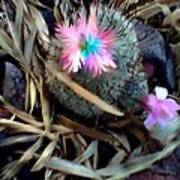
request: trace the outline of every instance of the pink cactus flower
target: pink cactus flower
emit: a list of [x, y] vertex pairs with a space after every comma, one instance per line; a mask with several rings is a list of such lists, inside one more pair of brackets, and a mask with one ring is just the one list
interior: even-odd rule
[[156, 124], [160, 124], [158, 125], [164, 126], [168, 124], [168, 122], [178, 115], [178, 113], [176, 112], [180, 110], [180, 105], [176, 103], [173, 99], [167, 98], [168, 94], [168, 93], [167, 89], [160, 87], [156, 87], [155, 90], [156, 97], [154, 94], [151, 94], [142, 99], [145, 106], [145, 109], [149, 114], [147, 118], [144, 123], [147, 129], [153, 128], [152, 127]]
[[93, 8], [91, 8], [90, 15], [87, 22], [83, 17], [79, 18], [75, 24], [68, 26], [58, 24], [56, 28], [57, 37], [63, 42], [64, 48], [61, 55], [59, 59], [60, 64], [61, 64], [63, 69], [69, 73], [74, 72], [72, 73], [78, 72], [82, 68], [88, 71], [95, 77], [100, 75], [104, 72], [108, 72], [112, 68], [116, 68], [116, 64], [113, 58], [113, 54], [115, 46], [116, 39], [116, 35], [111, 29], [107, 30], [99, 29], [95, 12]]

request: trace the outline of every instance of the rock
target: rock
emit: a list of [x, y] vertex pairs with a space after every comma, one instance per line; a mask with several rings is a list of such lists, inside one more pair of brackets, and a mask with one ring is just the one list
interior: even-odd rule
[[[3, 95], [6, 100], [7, 100], [13, 105], [17, 108], [22, 109], [23, 109], [25, 100], [25, 80], [23, 74], [16, 66], [9, 62], [7, 62], [5, 63], [5, 67], [6, 65], [4, 78], [3, 85]], [[8, 59], [6, 60], [8, 61]]]
[[143, 56], [144, 61], [144, 65], [149, 64], [153, 65], [154, 69], [154, 73], [153, 76], [157, 78], [161, 86], [165, 87], [171, 92], [174, 90], [175, 86], [175, 67], [173, 59], [173, 55], [171, 50], [167, 43], [165, 41], [163, 37], [157, 30], [150, 26], [146, 25], [144, 25], [141, 21], [137, 20], [136, 20], [132, 23], [134, 23], [136, 34], [137, 32], [138, 45], [140, 49]]

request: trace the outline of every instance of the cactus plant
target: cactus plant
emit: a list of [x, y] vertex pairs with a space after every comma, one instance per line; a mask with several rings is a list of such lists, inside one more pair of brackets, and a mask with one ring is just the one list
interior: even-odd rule
[[[142, 69], [141, 59], [141, 55], [137, 45], [138, 45], [136, 34], [133, 23], [122, 15], [120, 11], [99, 3], [94, 7], [96, 10], [96, 15], [98, 26], [101, 30], [108, 29], [112, 29], [116, 34], [118, 39], [117, 42], [117, 46], [114, 54], [113, 54], [117, 67], [116, 69], [111, 69], [110, 72], [103, 72], [100, 76], [95, 78], [85, 70], [81, 69], [77, 73], [71, 74], [72, 78], [81, 85], [98, 96], [100, 97], [108, 103], [113, 105], [117, 107], [126, 109], [128, 108], [137, 107], [139, 98], [140, 98], [148, 93], [148, 89], [147, 80], [146, 76]], [[46, 74], [47, 80], [48, 85], [51, 92], [53, 92], [61, 104], [75, 113], [87, 118], [97, 117], [103, 114], [101, 110], [86, 101], [77, 95], [63, 84], [59, 82], [53, 77], [49, 74]], [[85, 17], [88, 12], [85, 8], [82, 7], [75, 11], [70, 10], [73, 12], [71, 16], [69, 15], [70, 7], [70, 2], [65, 1], [60, 5], [63, 10], [64, 19], [63, 24], [69, 26], [76, 23], [78, 17]]]

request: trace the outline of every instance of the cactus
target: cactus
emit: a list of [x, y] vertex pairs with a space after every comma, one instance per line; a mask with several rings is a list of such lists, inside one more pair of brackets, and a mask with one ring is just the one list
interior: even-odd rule
[[[140, 98], [148, 93], [148, 88], [146, 75], [142, 70], [141, 57], [140, 52], [137, 45], [137, 39], [136, 34], [133, 23], [122, 15], [120, 11], [117, 10], [102, 4], [98, 4], [96, 7], [96, 13], [98, 24], [100, 28], [105, 29], [111, 28], [118, 32], [118, 43], [115, 55], [114, 56], [117, 64], [117, 68], [112, 70], [108, 73], [104, 73], [99, 77], [94, 78], [90, 74], [83, 70], [80, 71], [72, 75], [73, 80], [77, 82], [85, 88], [100, 97], [108, 103], [113, 105], [119, 108], [127, 109], [129, 108], [138, 107], [138, 101]], [[78, 96], [71, 90], [62, 83], [57, 81], [54, 77], [47, 73], [46, 76], [47, 83], [50, 90], [55, 96], [63, 106], [77, 114], [87, 118], [91, 118], [98, 117], [104, 113], [99, 109]], [[78, 16], [84, 16], [89, 13], [84, 8], [80, 8], [72, 13], [72, 16], [69, 16], [70, 6], [67, 1], [60, 4], [63, 9], [64, 20], [64, 24], [75, 23]]]

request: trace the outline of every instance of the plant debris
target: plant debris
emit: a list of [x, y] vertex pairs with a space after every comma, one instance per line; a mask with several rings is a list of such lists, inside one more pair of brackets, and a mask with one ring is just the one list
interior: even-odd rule
[[[0, 5], [0, 155], [0, 179], [12, 179], [31, 179], [36, 178], [48, 180], [65, 179], [95, 179], [99, 180], [132, 179], [140, 178], [145, 179], [154, 175], [158, 178], [166, 171], [170, 172], [165, 176], [177, 179], [179, 175], [176, 170], [179, 166], [178, 161], [174, 161], [175, 165], [170, 168], [168, 158], [179, 158], [180, 115], [175, 110], [172, 123], [167, 126], [155, 125], [151, 128], [146, 128], [144, 123], [149, 114], [149, 109], [144, 110], [145, 103], [141, 100], [145, 96], [152, 95], [155, 86], [161, 86], [168, 89], [170, 93], [166, 101], [172, 101], [179, 107], [180, 99], [180, 23], [180, 0], [165, 0], [153, 1], [138, 0], [134, 1], [124, 0], [120, 1], [116, 0], [78, 0], [47, 1], [41, 0], [1, 0]], [[81, 61], [81, 68], [76, 72], [67, 72], [67, 68], [61, 67], [62, 55], [65, 61], [73, 61]], [[88, 64], [88, 70], [96, 72], [97, 64], [101, 71], [100, 76], [93, 77], [86, 68], [87, 62], [93, 59], [89, 56], [95, 56], [100, 65], [95, 62]], [[108, 58], [105, 64], [102, 59], [110, 56], [117, 67], [111, 70], [107, 66]], [[72, 42], [82, 44], [72, 44], [70, 37], [67, 42], [64, 32], [77, 31], [71, 38], [75, 38]], [[81, 55], [75, 56], [73, 48], [68, 53], [67, 59], [65, 46], [78, 48], [75, 52], [79, 50]], [[57, 38], [55, 29], [58, 23], [60, 28], [61, 37]], [[82, 27], [88, 31], [79, 33]], [[98, 51], [101, 45], [106, 46], [108, 47], [101, 47], [102, 53]], [[110, 36], [110, 30], [117, 35]], [[148, 102], [151, 110], [152, 102]], [[112, 42], [116, 44], [111, 48]], [[158, 112], [163, 118], [163, 113]], [[90, 13], [93, 17], [89, 19]], [[93, 33], [97, 33], [95, 37]]]

